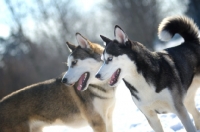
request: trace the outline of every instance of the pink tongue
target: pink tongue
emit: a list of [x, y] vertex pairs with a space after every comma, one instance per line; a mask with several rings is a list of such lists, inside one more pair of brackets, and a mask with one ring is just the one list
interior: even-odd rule
[[117, 72], [116, 70], [111, 77], [110, 82], [111, 85], [115, 79], [115, 76]]
[[85, 76], [85, 74], [82, 74], [78, 82], [78, 84], [77, 89], [80, 90], [82, 89], [82, 86], [83, 80]]

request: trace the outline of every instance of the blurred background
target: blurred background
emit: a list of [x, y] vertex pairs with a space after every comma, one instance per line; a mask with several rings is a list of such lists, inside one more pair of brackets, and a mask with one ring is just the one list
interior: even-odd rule
[[114, 26], [117, 24], [122, 27], [129, 37], [131, 39], [142, 43], [151, 50], [155, 50], [157, 45], [165, 45], [164, 43], [159, 41], [157, 37], [157, 29], [158, 25], [163, 18], [170, 15], [186, 15], [194, 19], [198, 26], [200, 26], [200, 0], [27, 0], [1, 0], [0, 3], [0, 79], [0, 98], [16, 90], [31, 84], [59, 76], [63, 72], [67, 70], [67, 66], [62, 62], [66, 62], [69, 51], [65, 43], [68, 41], [76, 44], [75, 33], [79, 32], [84, 36], [93, 42], [103, 44], [99, 36], [101, 34], [113, 39]]

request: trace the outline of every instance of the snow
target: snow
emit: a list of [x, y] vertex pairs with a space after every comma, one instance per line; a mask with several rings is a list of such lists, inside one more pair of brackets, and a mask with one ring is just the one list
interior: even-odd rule
[[[118, 87], [116, 93], [116, 99], [117, 97], [116, 106], [113, 115], [113, 122], [114, 132], [134, 132], [132, 131], [139, 132], [154, 132], [148, 123], [148, 122], [144, 116], [138, 109], [132, 100], [131, 97], [129, 90], [126, 87], [122, 81]], [[186, 132], [181, 122], [177, 116], [173, 114], [160, 114], [159, 116], [160, 120], [165, 132]], [[61, 126], [63, 127], [53, 126], [55, 127], [47, 127], [42, 130], [45, 132], [84, 132], [82, 131], [92, 132], [92, 130], [89, 126], [79, 129], [74, 129], [66, 127]], [[195, 98], [195, 99], [197, 103], [196, 105], [200, 111], [200, 102], [197, 102], [197, 100], [200, 100], [200, 89], [199, 89]]]

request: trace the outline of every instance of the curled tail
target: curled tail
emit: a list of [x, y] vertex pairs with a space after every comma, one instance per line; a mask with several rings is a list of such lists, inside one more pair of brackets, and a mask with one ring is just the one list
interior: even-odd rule
[[175, 16], [171, 17], [168, 17], [164, 19], [163, 20], [160, 24], [158, 30], [158, 35], [161, 40], [166, 41], [170, 40], [173, 36], [177, 33], [181, 35], [185, 41], [185, 42], [190, 41], [195, 41], [199, 42], [199, 36], [198, 38], [199, 32], [199, 30], [197, 26], [192, 19], [189, 18], [185, 16]]

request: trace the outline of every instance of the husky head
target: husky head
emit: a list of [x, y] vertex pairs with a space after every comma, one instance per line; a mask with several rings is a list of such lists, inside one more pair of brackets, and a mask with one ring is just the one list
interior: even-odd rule
[[134, 64], [131, 60], [129, 55], [132, 54], [132, 46], [134, 42], [131, 42], [128, 38], [128, 37], [125, 33], [119, 26], [115, 26], [114, 32], [115, 38], [114, 40], [111, 40], [101, 35], [100, 35], [103, 40], [106, 44], [105, 50], [104, 50], [102, 55], [101, 58], [104, 62], [104, 63], [99, 70], [96, 75], [96, 79], [97, 78], [101, 80], [109, 79], [110, 77], [109, 84], [111, 86], [118, 86], [116, 85], [120, 82], [117, 80], [120, 80], [126, 76], [131, 72], [132, 72], [135, 66], [132, 64]]
[[101, 57], [101, 55], [103, 51], [103, 47], [100, 46], [100, 45], [93, 43], [92, 43], [87, 39], [83, 37], [80, 33], [76, 33], [76, 38], [78, 42], [78, 46], [76, 46], [67, 42], [67, 44], [69, 48], [72, 52], [68, 57], [68, 59], [67, 63], [69, 68], [67, 72], [65, 74], [62, 79], [62, 82], [66, 84], [67, 85], [74, 85], [76, 82], [77, 86], [77, 89], [80, 90], [86, 90], [86, 89], [90, 83], [96, 83], [100, 82], [99, 80], [95, 78], [96, 71], [97, 71], [102, 64]]

